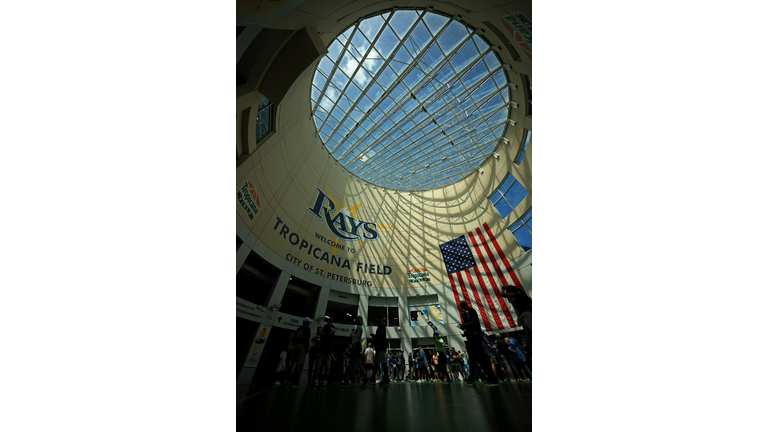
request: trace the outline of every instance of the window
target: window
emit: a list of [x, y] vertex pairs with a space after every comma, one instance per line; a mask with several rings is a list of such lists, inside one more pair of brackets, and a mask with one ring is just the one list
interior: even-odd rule
[[526, 214], [512, 225], [510, 229], [515, 236], [518, 242], [525, 252], [532, 248], [532, 208]]
[[492, 195], [490, 199], [502, 218], [504, 218], [511, 213], [520, 202], [522, 202], [529, 193], [520, 184], [511, 174], [508, 174], [499, 189]]
[[437, 295], [424, 295], [426, 296], [407, 297], [408, 305], [410, 326], [427, 326], [427, 319], [431, 320], [435, 325], [444, 325], [444, 320], [440, 304], [439, 305]]
[[255, 127], [256, 136], [255, 141], [256, 146], [266, 139], [274, 130], [275, 121], [274, 116], [274, 104], [267, 98], [265, 98], [259, 105]]
[[368, 326], [378, 326], [378, 322], [376, 316], [380, 314], [385, 317], [387, 326], [399, 326], [400, 324], [399, 320], [398, 301], [397, 297], [369, 297], [368, 318]]
[[522, 161], [529, 145], [530, 144], [531, 136], [531, 131], [529, 130], [525, 132], [524, 137], [522, 148], [517, 158], [515, 163], [519, 165]]
[[334, 323], [343, 324], [355, 324], [354, 320], [357, 315], [357, 305], [347, 304], [336, 302], [329, 300], [326, 307], [325, 316], [334, 318]]
[[528, 76], [521, 73], [523, 81], [523, 88], [525, 93], [526, 101], [526, 116], [532, 116], [532, 88], [530, 80]]

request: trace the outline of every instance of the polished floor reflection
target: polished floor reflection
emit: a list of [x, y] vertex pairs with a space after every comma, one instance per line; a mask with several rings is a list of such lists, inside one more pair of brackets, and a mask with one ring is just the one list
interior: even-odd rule
[[387, 429], [399, 432], [413, 431], [466, 432], [478, 432], [495, 430], [516, 431], [531, 431], [532, 400], [530, 383], [503, 383], [492, 388], [481, 384], [473, 386], [462, 383], [449, 384], [433, 383], [393, 383], [386, 387], [374, 386], [361, 387], [357, 384], [344, 388], [337, 385], [318, 388], [298, 387], [274, 387], [255, 394], [240, 397], [237, 406], [238, 430], [284, 430], [309, 431], [314, 430], [377, 431]]

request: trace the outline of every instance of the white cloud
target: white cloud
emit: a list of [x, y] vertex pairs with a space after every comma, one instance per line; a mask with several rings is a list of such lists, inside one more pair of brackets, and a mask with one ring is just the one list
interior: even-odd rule
[[327, 91], [320, 104], [323, 109], [330, 113], [333, 106], [333, 102], [337, 100], [339, 95], [337, 90], [331, 87], [328, 87]]

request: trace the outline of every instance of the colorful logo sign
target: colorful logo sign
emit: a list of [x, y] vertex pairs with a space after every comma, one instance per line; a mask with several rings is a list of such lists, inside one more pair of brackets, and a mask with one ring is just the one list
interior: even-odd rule
[[260, 199], [258, 194], [255, 189], [255, 187], [252, 182], [246, 180], [241, 188], [237, 192], [237, 197], [238, 201], [247, 214], [250, 220], [253, 220], [260, 208]]
[[427, 317], [435, 324], [445, 325], [440, 305], [435, 303], [434, 305], [422, 306], [409, 306], [410, 318], [410, 326], [423, 326], [427, 325]]
[[416, 268], [414, 269], [408, 270], [407, 275], [410, 283], [414, 283], [430, 281], [431, 280], [429, 271], [424, 268]]
[[373, 241], [379, 238], [378, 228], [376, 223], [364, 221], [358, 219], [340, 209], [337, 212], [337, 205], [330, 197], [317, 188], [317, 194], [315, 202], [313, 206], [308, 208], [309, 212], [322, 221], [325, 221], [328, 227], [335, 236], [340, 239], [346, 241], [355, 241], [363, 239]]
[[504, 16], [501, 20], [501, 22], [508, 32], [512, 35], [514, 40], [518, 44], [529, 59], [532, 59], [532, 28], [530, 20], [518, 11], [515, 16], [509, 15]]
[[269, 328], [262, 328], [258, 333], [256, 338], [253, 343], [253, 348], [258, 349], [262, 348], [264, 345], [266, 341], [269, 332]]

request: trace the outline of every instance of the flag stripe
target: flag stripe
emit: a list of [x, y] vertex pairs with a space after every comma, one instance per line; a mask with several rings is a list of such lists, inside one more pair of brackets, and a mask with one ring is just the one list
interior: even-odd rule
[[496, 330], [505, 327], [501, 320], [496, 305], [493, 301], [486, 287], [484, 279], [481, 275], [478, 267], [476, 266], [474, 269], [475, 277], [479, 282], [483, 292], [485, 299], [486, 308], [490, 311], [496, 325], [493, 329]]
[[[491, 329], [491, 325], [486, 313], [479, 295], [476, 290], [472, 281], [471, 275], [469, 270], [464, 270], [467, 282], [474, 297], [476, 301], [477, 309], [481, 316], [486, 330]], [[460, 272], [458, 272], [459, 278], [460, 283], [464, 283]]]
[[497, 274], [497, 277], [499, 277], [503, 286], [509, 285], [506, 279], [502, 270], [499, 265], [498, 260], [496, 260], [488, 245], [488, 241], [483, 238], [482, 244], [487, 254], [491, 258], [490, 260]]
[[[504, 328], [509, 328], [514, 327], [508, 323], [507, 317], [502, 313], [502, 309], [500, 306], [500, 299], [494, 297], [494, 294], [489, 290], [490, 296], [494, 306], [498, 312]], [[487, 287], [490, 286], [490, 281], [495, 280], [494, 276], [486, 274], [478, 268], [485, 283]]]
[[472, 307], [472, 303], [465, 287], [462, 280], [461, 281], [460, 273], [456, 273], [449, 275], [452, 277], [457, 277], [460, 285], [463, 296], [463, 299], [467, 302], [469, 307]]
[[493, 236], [486, 222], [483, 225], [486, 231], [491, 239], [494, 246], [496, 250], [500, 256], [506, 268], [514, 282], [515, 286], [523, 290], [523, 287], [516, 275], [509, 262], [506, 258], [496, 240]]
[[[492, 300], [485, 283], [483, 279], [480, 274], [479, 267], [475, 265], [474, 270], [476, 277], [479, 282], [485, 297], [486, 303], [487, 303], [497, 325], [497, 330], [504, 327], [497, 311], [496, 306]], [[468, 235], [472, 244], [476, 246], [476, 242], [474, 238], [473, 233], [470, 231]], [[478, 254], [480, 258], [481, 262], [484, 262], [484, 258], [482, 254]]]
[[[451, 284], [452, 290], [456, 301], [456, 305], [459, 310], [460, 312], [461, 310], [461, 306], [459, 305], [460, 301], [457, 289], [454, 278], [452, 276], [454, 275], [449, 275], [449, 277]], [[463, 324], [464, 322], [462, 315], [460, 313], [460, 319]]]
[[[493, 254], [492, 254], [482, 233], [478, 227], [476, 231], [481, 244], [482, 244], [489, 259], [493, 264], [497, 274], [506, 286], [506, 282]], [[510, 326], [515, 327], [516, 325], [511, 313], [507, 307], [505, 300], [499, 299], [500, 305]], [[483, 253], [473, 238], [473, 243], [487, 274], [491, 273], [487, 265]], [[501, 293], [494, 279], [491, 278], [493, 288], [498, 300]]]

